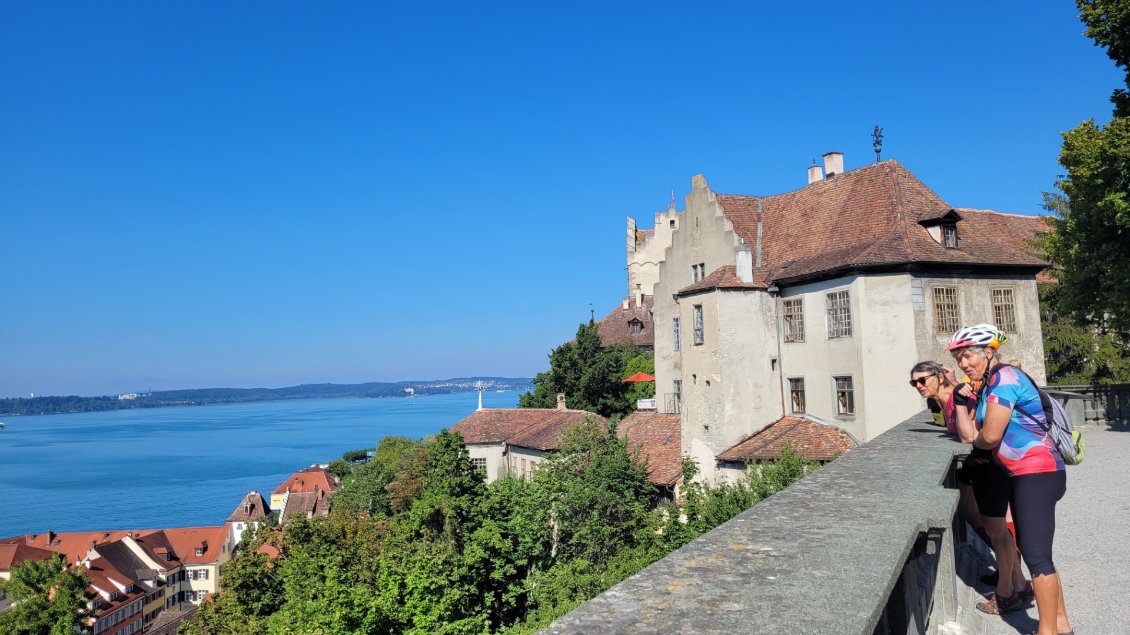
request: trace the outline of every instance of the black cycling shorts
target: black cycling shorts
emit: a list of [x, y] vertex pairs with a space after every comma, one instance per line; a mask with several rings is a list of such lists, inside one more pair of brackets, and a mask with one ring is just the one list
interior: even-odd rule
[[1056, 573], [1052, 557], [1052, 550], [1055, 527], [1055, 507], [1066, 491], [1066, 472], [1059, 471], [1016, 476], [1011, 478], [1011, 504], [1018, 548], [1032, 576]]
[[958, 481], [971, 486], [980, 514], [985, 517], [1004, 518], [1007, 514], [1009, 502], [1009, 476], [1006, 470], [997, 463], [989, 451], [978, 452], [976, 448], [966, 460], [958, 474]]

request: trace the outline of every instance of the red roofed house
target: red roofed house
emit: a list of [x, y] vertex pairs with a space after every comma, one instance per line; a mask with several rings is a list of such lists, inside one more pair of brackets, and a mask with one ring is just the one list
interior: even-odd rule
[[786, 445], [806, 460], [825, 463], [858, 447], [859, 442], [841, 427], [809, 416], [785, 416], [718, 454], [720, 472], [729, 471], [728, 480], [735, 480], [742, 475], [750, 464], [778, 459]]
[[681, 423], [680, 416], [676, 414], [664, 414], [646, 411], [636, 411], [621, 420], [617, 428], [618, 435], [627, 441], [629, 451], [638, 455], [647, 465], [648, 481], [658, 488], [661, 500], [674, 501], [677, 486], [682, 480]]
[[179, 576], [180, 583], [178, 601], [199, 605], [208, 595], [218, 592], [220, 567], [232, 558], [233, 547], [229, 541], [229, 529], [227, 525], [165, 529], [161, 530], [183, 565], [183, 569]]
[[279, 523], [284, 522], [290, 515], [299, 514], [309, 517], [317, 515], [324, 516], [328, 514], [328, 499], [340, 486], [340, 479], [320, 466], [315, 465], [294, 473], [271, 492], [270, 509], [280, 510]]
[[[54, 554], [50, 551], [34, 547], [21, 543], [0, 544], [0, 580], [10, 580], [12, 568], [24, 562], [38, 560], [42, 561], [51, 559]], [[4, 592], [0, 589], [0, 611], [7, 609], [11, 603]]]
[[1019, 359], [1038, 382], [1044, 381], [1044, 362], [1035, 278], [1047, 265], [1027, 244], [1043, 223], [1034, 217], [955, 207], [945, 202], [897, 161], [887, 160], [844, 172], [842, 153], [827, 153], [824, 168], [811, 166], [807, 186], [781, 194], [758, 196], [716, 194], [701, 175], [694, 177], [684, 212], [657, 213], [653, 233], [637, 229], [629, 219], [628, 269], [630, 290], [652, 298], [658, 411], [682, 414], [682, 452], [697, 461], [705, 479], [714, 479], [720, 454], [785, 415], [810, 414], [841, 427], [866, 442], [924, 407], [921, 398], [905, 385], [910, 366], [924, 359], [945, 359], [944, 346], [952, 332], [965, 323], [994, 322], [1009, 334], [1008, 357]]
[[226, 522], [230, 533], [229, 542], [234, 550], [242, 541], [245, 532], [252, 529], [269, 523], [271, 511], [264, 496], [259, 491], [251, 491], [245, 495], [241, 501], [229, 516]]
[[462, 435], [473, 464], [480, 468], [489, 483], [508, 474], [529, 478], [548, 451], [560, 449], [560, 440], [566, 430], [591, 418], [601, 423], [607, 422], [604, 418], [586, 411], [565, 409], [563, 398], [559, 397], [559, 407], [555, 409], [535, 408], [521, 408], [505, 409], [493, 408], [477, 410], [453, 426], [450, 430]]

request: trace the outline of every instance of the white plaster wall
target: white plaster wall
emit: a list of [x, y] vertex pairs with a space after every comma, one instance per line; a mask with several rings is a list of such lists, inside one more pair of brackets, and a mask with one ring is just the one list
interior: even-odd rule
[[[683, 453], [698, 461], [701, 470], [713, 470], [715, 447], [719, 440], [707, 440], [702, 434], [708, 425], [713, 435], [722, 421], [722, 394], [718, 389], [722, 372], [718, 348], [719, 342], [717, 292], [675, 299], [673, 294], [693, 283], [691, 265], [704, 262], [707, 274], [723, 266], [735, 264], [735, 249], [741, 244], [704, 178], [698, 175], [692, 181], [692, 191], [686, 198], [686, 206], [671, 236], [671, 242], [659, 264], [654, 294], [656, 392], [662, 409], [665, 396], [673, 391], [673, 379], [683, 379], [682, 417], [683, 425]], [[693, 308], [695, 304], [703, 304], [705, 340], [702, 346], [693, 345]], [[680, 316], [681, 353], [672, 350], [672, 316]]]
[[669, 211], [654, 213], [654, 231], [650, 239], [642, 245], [637, 246], [634, 242], [635, 220], [628, 218], [629, 242], [627, 260], [628, 282], [628, 295], [634, 295], [637, 291], [645, 295], [652, 295], [659, 278], [659, 265], [663, 260], [682, 215], [672, 207]]
[[523, 477], [526, 475], [522, 472], [522, 460], [526, 461], [527, 469], [534, 465], [534, 470], [545, 458], [545, 453], [536, 449], [511, 446], [507, 457], [509, 473], [516, 476]]
[[502, 477], [506, 472], [506, 467], [504, 453], [504, 444], [500, 443], [494, 443], [492, 444], [468, 444], [467, 447], [469, 458], [473, 459], [480, 458], [486, 459], [486, 482], [488, 483]]

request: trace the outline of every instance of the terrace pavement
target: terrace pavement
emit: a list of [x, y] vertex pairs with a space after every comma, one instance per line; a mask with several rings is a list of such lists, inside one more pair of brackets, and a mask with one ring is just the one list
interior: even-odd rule
[[[1130, 604], [1127, 600], [1130, 581], [1130, 427], [1125, 424], [1107, 425], [1081, 426], [1086, 442], [1086, 457], [1081, 465], [1067, 467], [1068, 486], [1066, 495], [1057, 505], [1057, 524], [1054, 548], [1055, 562], [1063, 583], [1068, 614], [1075, 632], [1082, 635], [1130, 633]], [[986, 616], [984, 634], [989, 635], [1012, 635], [1032, 632], [1037, 626], [1037, 612], [1034, 603], [1027, 611], [1008, 614], [1001, 618]], [[988, 593], [990, 588], [978, 586], [975, 590]]]

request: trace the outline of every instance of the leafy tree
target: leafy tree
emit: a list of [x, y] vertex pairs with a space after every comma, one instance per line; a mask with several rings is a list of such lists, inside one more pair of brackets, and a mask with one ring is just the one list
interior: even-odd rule
[[[650, 355], [641, 353], [628, 360], [623, 371], [625, 379], [639, 372], [654, 376], [655, 372], [654, 358]], [[656, 393], [654, 380], [649, 382], [634, 382], [629, 385], [626, 396], [629, 406], [634, 409], [638, 400], [654, 398]]]
[[1040, 283], [1039, 288], [1041, 315], [1041, 323], [1048, 384], [1070, 384], [1117, 383], [1130, 382], [1130, 349], [1122, 339], [1114, 334], [1101, 332], [1097, 327], [1081, 319], [1059, 313], [1057, 295], [1063, 290], [1063, 286], [1053, 283]]
[[[1103, 330], [1125, 335], [1130, 334], [1130, 94], [1122, 87], [1113, 92], [1114, 117], [1103, 127], [1090, 120], [1065, 133], [1059, 161], [1067, 172], [1055, 185], [1066, 197], [1066, 207], [1061, 215], [1050, 219], [1054, 229], [1047, 241], [1048, 255], [1059, 268], [1059, 281], [1062, 286], [1056, 297], [1061, 313], [1078, 321], [1092, 324]], [[1077, 0], [1080, 16], [1087, 27], [1086, 34], [1107, 50], [1108, 54], [1118, 67], [1130, 71], [1130, 0]]]
[[550, 370], [539, 374], [533, 379], [534, 391], [525, 393], [519, 398], [519, 407], [551, 408], [556, 406], [556, 393], [565, 393], [567, 407], [591, 411], [606, 417], [629, 413], [635, 409], [635, 400], [628, 398], [629, 388], [622, 380], [631, 373], [624, 374], [629, 362], [641, 354], [637, 348], [617, 345], [602, 348], [597, 324], [593, 321], [579, 325], [575, 339], [556, 348], [550, 354]]
[[0, 589], [8, 595], [13, 604], [8, 610], [0, 613], [0, 632], [9, 635], [71, 635], [92, 632], [86, 622], [93, 614], [87, 605], [91, 598], [87, 590], [90, 580], [84, 568], [78, 567], [68, 568], [66, 558], [58, 553], [48, 560], [28, 560], [12, 568], [10, 581], [0, 580]]
[[421, 491], [419, 466], [424, 462], [425, 450], [422, 443], [402, 437], [385, 437], [380, 442], [371, 460], [367, 463], [353, 466], [342, 482], [342, 487], [331, 500], [331, 507], [365, 512], [375, 516], [386, 516], [396, 511], [406, 509], [414, 497]]

